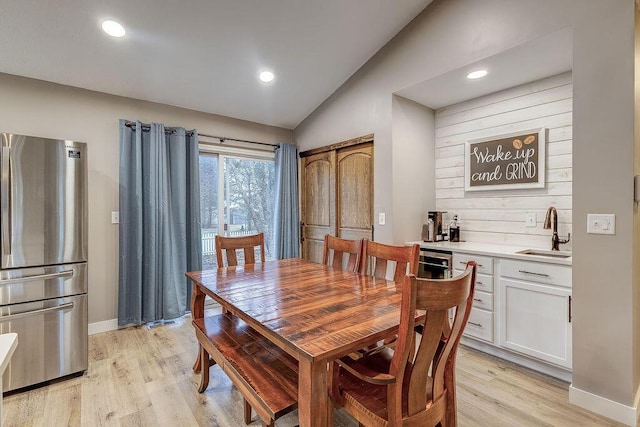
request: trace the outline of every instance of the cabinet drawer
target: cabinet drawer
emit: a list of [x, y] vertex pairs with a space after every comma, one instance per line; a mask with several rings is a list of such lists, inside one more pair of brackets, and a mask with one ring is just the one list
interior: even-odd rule
[[470, 314], [470, 315], [463, 334], [487, 341], [493, 342], [493, 313], [491, 312], [476, 308], [472, 308]]
[[[475, 290], [478, 291], [493, 293], [494, 286], [493, 283], [493, 276], [484, 274], [477, 273], [476, 276]], [[462, 274], [464, 270], [457, 270], [457, 268], [454, 272], [454, 276]]]
[[473, 298], [473, 306], [479, 308], [490, 311], [494, 310], [493, 309], [493, 296], [492, 294], [480, 291], [475, 291]]
[[570, 266], [557, 265], [534, 262], [519, 261], [513, 260], [502, 260], [500, 267], [500, 276], [514, 278], [531, 282], [535, 282], [562, 286], [567, 287], [571, 287], [572, 283], [572, 271]]
[[464, 270], [466, 265], [468, 261], [475, 261], [477, 264], [477, 273], [489, 274], [489, 275], [493, 274], [493, 259], [489, 257], [475, 255], [460, 253], [454, 253], [453, 258], [454, 269]]

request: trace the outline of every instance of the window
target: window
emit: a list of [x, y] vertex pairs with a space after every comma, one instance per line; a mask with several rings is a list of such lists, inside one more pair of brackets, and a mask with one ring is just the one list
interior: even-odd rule
[[274, 259], [273, 216], [275, 194], [274, 190], [275, 170], [272, 152], [227, 148], [223, 150], [217, 147], [201, 146], [199, 166], [200, 170], [201, 221], [202, 231], [202, 269], [217, 268], [215, 249], [215, 236], [219, 234], [232, 237], [255, 234], [261, 232], [265, 233], [265, 260]]

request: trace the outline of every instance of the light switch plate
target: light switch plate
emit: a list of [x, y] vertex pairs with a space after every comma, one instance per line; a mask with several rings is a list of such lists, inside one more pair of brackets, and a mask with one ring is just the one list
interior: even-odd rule
[[615, 214], [587, 214], [587, 234], [600, 234], [615, 235]]
[[379, 218], [378, 223], [380, 225], [385, 225], [386, 221], [386, 216], [384, 212], [380, 212], [379, 214]]
[[526, 215], [525, 219], [526, 227], [531, 228], [535, 228], [537, 224], [537, 217], [535, 212], [527, 212]]
[[112, 211], [111, 214], [111, 223], [114, 224], [119, 224], [119, 212], [117, 211]]

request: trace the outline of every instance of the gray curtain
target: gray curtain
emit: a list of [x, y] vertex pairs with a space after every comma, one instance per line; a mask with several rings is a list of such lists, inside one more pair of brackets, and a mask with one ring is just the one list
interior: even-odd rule
[[198, 140], [196, 132], [187, 132], [182, 128], [165, 129], [164, 125], [155, 123], [143, 129], [142, 123], [136, 122], [136, 128], [125, 127], [126, 120], [120, 120], [120, 185], [119, 270], [118, 325], [138, 324], [182, 316], [189, 307], [191, 289], [184, 272], [201, 269], [201, 248]]
[[299, 232], [298, 186], [297, 159], [297, 150], [295, 144], [280, 144], [275, 153], [275, 177], [276, 193], [274, 213], [275, 225], [274, 229], [275, 253], [277, 259], [300, 257], [299, 246], [300, 239]]

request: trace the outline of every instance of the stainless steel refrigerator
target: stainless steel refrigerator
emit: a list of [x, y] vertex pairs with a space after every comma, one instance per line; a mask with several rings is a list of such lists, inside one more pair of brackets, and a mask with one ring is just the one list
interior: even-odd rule
[[88, 366], [87, 337], [87, 155], [85, 143], [1, 133], [2, 142], [0, 156], [0, 333], [17, 332], [19, 344], [2, 379], [5, 391], [10, 391], [86, 370]]

